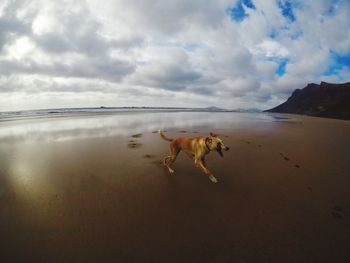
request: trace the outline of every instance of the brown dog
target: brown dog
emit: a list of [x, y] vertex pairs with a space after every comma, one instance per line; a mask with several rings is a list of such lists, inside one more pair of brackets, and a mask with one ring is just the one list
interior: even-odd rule
[[165, 157], [163, 163], [168, 169], [170, 173], [174, 173], [174, 170], [170, 167], [175, 161], [178, 154], [182, 150], [190, 156], [194, 161], [196, 166], [200, 168], [209, 178], [213, 183], [217, 183], [217, 180], [210, 171], [206, 168], [205, 163], [205, 155], [215, 150], [223, 157], [222, 150], [228, 151], [230, 149], [225, 146], [223, 142], [216, 134], [212, 133], [207, 137], [203, 136], [195, 137], [180, 137], [172, 139], [166, 137], [160, 129], [158, 132], [163, 139], [171, 142], [169, 150], [169, 155]]

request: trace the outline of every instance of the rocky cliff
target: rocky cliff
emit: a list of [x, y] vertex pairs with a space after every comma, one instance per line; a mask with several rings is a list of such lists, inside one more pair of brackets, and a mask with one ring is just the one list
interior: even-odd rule
[[303, 89], [296, 89], [288, 99], [287, 101], [271, 109], [265, 111], [267, 112], [289, 113], [296, 114], [304, 114], [314, 116], [333, 118], [344, 119], [350, 120], [350, 83], [335, 84], [322, 82], [318, 85], [313, 83], [309, 84]]

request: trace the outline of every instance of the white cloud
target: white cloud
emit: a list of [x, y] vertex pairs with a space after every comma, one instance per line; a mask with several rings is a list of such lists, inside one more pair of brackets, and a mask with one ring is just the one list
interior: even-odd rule
[[18, 60], [23, 58], [31, 54], [35, 49], [35, 43], [29, 38], [25, 36], [17, 38], [14, 42], [13, 45], [7, 47], [7, 54], [9, 58]]
[[287, 48], [283, 46], [279, 43], [275, 41], [271, 40], [264, 40], [264, 41], [252, 48], [251, 51], [254, 55], [258, 55], [269, 58], [274, 57], [287, 57], [289, 54], [289, 52]]

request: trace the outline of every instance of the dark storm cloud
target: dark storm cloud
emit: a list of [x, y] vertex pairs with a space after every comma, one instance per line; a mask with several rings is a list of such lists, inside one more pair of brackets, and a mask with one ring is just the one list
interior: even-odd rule
[[70, 51], [72, 51], [75, 49], [72, 44], [72, 43], [69, 38], [66, 38], [62, 36], [55, 33], [47, 33], [42, 35], [33, 37], [34, 40], [38, 45], [41, 48], [45, 51], [55, 53], [62, 53]]
[[117, 59], [113, 59], [108, 57], [98, 57], [94, 59], [88, 58], [78, 59], [73, 61], [69, 64], [56, 62], [48, 64], [41, 64], [31, 59], [27, 59], [19, 61], [7, 60], [0, 60], [0, 75], [8, 76], [18, 74], [35, 74], [62, 77], [94, 78], [101, 79], [106, 79], [112, 81], [119, 81], [126, 75], [131, 73], [135, 70], [133, 65], [125, 61]]
[[[133, 72], [135, 67], [133, 64], [128, 61], [110, 56], [109, 52], [114, 49], [129, 49], [133, 47], [142, 45], [143, 38], [139, 36], [134, 36], [129, 38], [115, 39], [108, 39], [98, 34], [101, 26], [100, 23], [93, 19], [87, 8], [83, 5], [79, 11], [72, 11], [60, 8], [54, 14], [60, 23], [59, 26], [60, 30], [35, 34], [32, 30], [32, 26], [37, 15], [30, 14], [26, 19], [19, 20], [16, 16], [16, 12], [25, 6], [23, 1], [9, 1], [5, 6], [2, 17], [0, 15], [0, 51], [3, 46], [8, 45], [14, 42], [21, 36], [27, 37], [35, 46], [41, 50], [48, 56], [52, 56], [51, 62], [47, 63], [40, 62], [33, 56], [15, 60], [8, 58], [0, 58], [0, 75], [32, 74], [41, 75], [65, 77], [92, 78], [102, 79], [119, 82], [125, 76]], [[57, 57], [64, 54], [71, 54], [71, 58], [61, 62]], [[40, 9], [40, 8], [33, 13], [37, 13]], [[78, 53], [80, 58], [75, 57]]]
[[176, 91], [185, 90], [188, 85], [195, 83], [203, 76], [200, 73], [192, 69], [187, 65], [178, 64], [164, 65], [164, 63], [159, 63], [149, 67], [144, 72], [140, 72], [136, 81], [137, 84], [144, 85], [150, 87], [155, 87], [163, 89], [168, 90]]
[[193, 93], [203, 95], [214, 95], [215, 93], [215, 92], [214, 88], [206, 87], [188, 87], [186, 90]]
[[155, 86], [163, 88], [164, 89], [177, 91], [175, 90], [184, 90], [188, 84], [191, 84], [200, 79], [201, 75], [200, 73], [193, 71], [189, 71], [183, 70], [180, 68], [172, 68], [163, 73], [151, 75], [149, 75], [146, 81], [153, 85], [151, 86]]
[[101, 28], [101, 24], [91, 18], [88, 10], [84, 10], [86, 12], [66, 13], [65, 12], [54, 14], [60, 18], [60, 24], [61, 32], [50, 32], [32, 36], [32, 38], [40, 48], [47, 52], [56, 53], [73, 52], [83, 54], [90, 56], [96, 56], [105, 55], [109, 50], [114, 48], [121, 49], [128, 49], [136, 46], [140, 46], [143, 42], [143, 38], [140, 36], [136, 36], [124, 39], [108, 39], [100, 35], [99, 31]]
[[6, 43], [10, 42], [14, 39], [15, 39], [20, 35], [26, 34], [30, 32], [30, 28], [29, 25], [24, 23], [19, 20], [12, 14], [11, 9], [9, 9], [9, 13], [6, 13], [7, 9], [6, 9], [3, 14], [0, 18], [0, 51], [1, 53], [2, 49]]
[[167, 36], [173, 34], [180, 33], [195, 23], [199, 23], [203, 28], [214, 29], [220, 26], [225, 17], [225, 2], [229, 2], [224, 0], [214, 1], [192, 0], [176, 0], [178, 1], [168, 0], [157, 1], [151, 0], [118, 0], [114, 1], [107, 0], [104, 4], [108, 5], [115, 16], [121, 18], [129, 25], [133, 27], [140, 27], [150, 32], [163, 34]]
[[74, 32], [70, 32], [65, 34], [50, 33], [46, 33], [38, 36], [32, 36], [32, 38], [39, 47], [46, 52], [53, 53], [64, 53], [71, 52], [83, 54], [93, 56], [105, 55], [109, 50], [114, 49], [121, 49], [125, 50], [141, 46], [144, 40], [144, 38], [140, 36], [122, 39], [115, 40], [115, 39], [110, 40], [100, 37], [95, 30], [91, 32], [85, 32], [77, 36]]

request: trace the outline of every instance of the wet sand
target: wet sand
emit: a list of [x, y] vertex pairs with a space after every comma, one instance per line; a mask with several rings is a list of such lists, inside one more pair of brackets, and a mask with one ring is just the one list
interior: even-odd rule
[[[86, 120], [95, 122], [103, 133], [98, 136], [91, 128], [84, 130], [84, 126], [70, 130], [76, 137], [67, 134], [67, 130], [30, 131], [25, 134], [18, 133], [18, 129], [24, 129], [14, 123], [1, 123], [0, 129], [8, 129], [0, 135], [0, 206], [1, 262], [111, 262], [348, 262], [350, 255], [350, 122], [318, 118], [285, 115], [287, 120], [276, 118], [270, 121], [250, 122], [239, 121], [230, 127], [219, 129], [220, 125], [202, 125], [192, 126], [181, 123], [170, 127], [162, 126], [169, 137], [208, 134], [211, 130], [219, 134], [230, 149], [223, 158], [214, 152], [207, 156], [207, 166], [219, 180], [218, 184], [211, 183], [185, 154], [180, 154], [174, 165], [175, 174], [170, 176], [160, 162], [168, 150], [168, 142], [161, 140], [154, 131], [157, 127], [151, 125], [147, 127], [128, 125], [125, 132], [118, 134], [112, 133], [118, 126], [98, 126], [102, 117]], [[23, 120], [21, 124], [45, 127], [59, 126], [60, 122], [53, 120]]]

